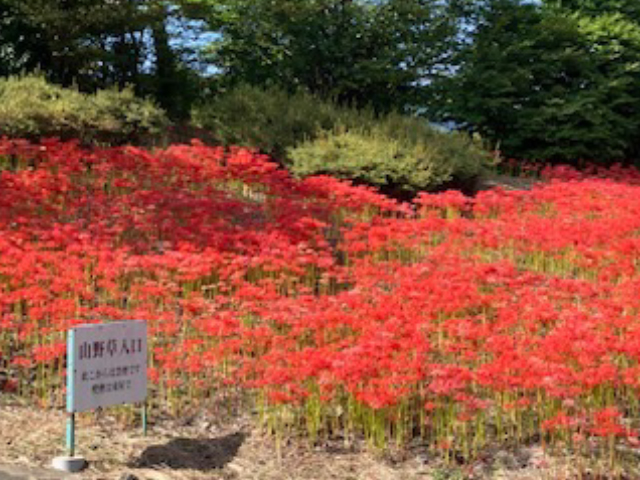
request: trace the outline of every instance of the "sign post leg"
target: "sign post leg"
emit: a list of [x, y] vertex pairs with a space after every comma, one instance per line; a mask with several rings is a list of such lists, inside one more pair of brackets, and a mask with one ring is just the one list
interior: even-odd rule
[[148, 428], [147, 420], [148, 414], [148, 408], [146, 400], [142, 405], [142, 430], [143, 436], [147, 436]]
[[69, 458], [75, 456], [75, 413], [71, 412], [73, 413], [68, 413], [67, 421], [66, 440], [66, 445]]
[[66, 441], [67, 457], [57, 457], [53, 459], [52, 465], [55, 469], [67, 472], [74, 473], [78, 472], [86, 468], [87, 463], [84, 458], [75, 456], [75, 419], [74, 396], [74, 385], [75, 369], [74, 362], [75, 340], [75, 333], [73, 329], [69, 331], [67, 339], [67, 413], [66, 436]]

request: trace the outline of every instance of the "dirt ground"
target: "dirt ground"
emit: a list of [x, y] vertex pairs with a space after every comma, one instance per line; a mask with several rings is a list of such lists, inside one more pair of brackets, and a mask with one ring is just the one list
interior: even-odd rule
[[498, 187], [507, 190], [531, 190], [536, 183], [540, 183], [540, 180], [529, 177], [518, 177], [494, 173], [487, 173], [481, 178], [478, 185], [478, 190], [487, 190]]
[[[202, 408], [197, 413], [181, 416], [179, 420], [166, 416], [150, 416], [148, 436], [143, 436], [139, 426], [123, 426], [121, 418], [124, 411], [80, 414], [77, 420], [77, 454], [84, 456], [91, 464], [83, 473], [72, 476], [80, 480], [204, 480], [413, 480], [512, 479], [516, 480], [577, 479], [578, 464], [567, 459], [560, 461], [545, 454], [540, 447], [527, 447], [514, 452], [498, 450], [472, 465], [449, 467], [431, 458], [426, 446], [417, 446], [393, 453], [374, 452], [364, 446], [347, 449], [338, 444], [313, 447], [303, 439], [290, 439], [283, 445], [279, 459], [273, 438], [261, 432], [251, 415], [236, 412], [228, 413]], [[41, 410], [25, 404], [16, 398], [5, 395], [0, 398], [0, 464], [13, 468], [28, 467], [48, 467], [53, 457], [64, 454], [65, 413], [61, 410]], [[582, 476], [590, 480], [606, 477]]]

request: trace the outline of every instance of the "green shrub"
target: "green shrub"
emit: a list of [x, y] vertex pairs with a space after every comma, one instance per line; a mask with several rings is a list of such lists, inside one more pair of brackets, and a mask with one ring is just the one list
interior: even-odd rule
[[169, 123], [163, 111], [155, 105], [152, 101], [136, 97], [132, 88], [121, 90], [112, 89], [106, 90], [100, 90], [90, 98], [92, 106], [90, 114], [89, 130], [97, 135], [100, 140], [104, 139], [110, 143], [147, 143], [151, 138], [156, 138], [165, 130]]
[[485, 152], [464, 135], [443, 133], [432, 128], [422, 119], [394, 114], [377, 118], [371, 111], [346, 108], [302, 92], [291, 95], [278, 88], [263, 89], [244, 85], [219, 95], [195, 108], [192, 113], [195, 124], [210, 131], [223, 145], [241, 145], [255, 148], [274, 157], [298, 176], [327, 174], [374, 186], [396, 197], [408, 197], [422, 190], [432, 190], [448, 186], [458, 188], [477, 176], [489, 158]]
[[49, 83], [41, 76], [0, 78], [0, 135], [33, 139], [48, 137], [59, 137], [63, 139], [77, 138], [84, 143], [101, 143], [113, 145], [129, 143], [147, 143], [160, 135], [168, 124], [165, 114], [150, 101], [136, 97], [130, 88], [121, 91], [115, 90], [104, 90], [92, 95], [84, 94], [72, 89], [63, 88]]
[[224, 145], [238, 145], [256, 148], [286, 164], [286, 150], [305, 140], [315, 138], [318, 132], [330, 129], [340, 122], [352, 123], [351, 117], [362, 116], [353, 110], [339, 107], [331, 102], [324, 101], [307, 93], [301, 92], [290, 94], [283, 90], [273, 87], [265, 89], [243, 85], [232, 90], [215, 96], [209, 100], [195, 107], [192, 112], [192, 120], [196, 126], [209, 130]]
[[423, 120], [394, 114], [353, 127], [340, 126], [324, 133], [315, 139], [306, 141], [288, 151], [288, 155], [292, 163], [291, 170], [298, 176], [327, 174], [376, 187], [393, 196], [407, 198], [422, 190], [437, 190], [446, 185], [455, 188], [467, 184], [480, 174], [491, 158], [465, 135], [436, 131]]

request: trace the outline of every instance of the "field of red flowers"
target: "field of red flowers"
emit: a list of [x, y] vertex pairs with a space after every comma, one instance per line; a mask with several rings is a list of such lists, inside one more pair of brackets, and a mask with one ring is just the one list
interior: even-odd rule
[[242, 149], [227, 151], [196, 144], [151, 152], [130, 147], [87, 151], [74, 144], [51, 141], [37, 145], [4, 139], [0, 144], [0, 375], [1, 387], [46, 405], [62, 405], [65, 361], [65, 331], [74, 324], [122, 319], [147, 319], [150, 327], [150, 373], [156, 405], [169, 406], [175, 413], [229, 387], [254, 392], [263, 422], [276, 434], [304, 431], [312, 441], [321, 438], [366, 439], [373, 445], [405, 444], [420, 437], [443, 456], [473, 458], [488, 444], [537, 442], [603, 456], [613, 463], [619, 446], [634, 448], [640, 444], [640, 172], [619, 168], [585, 174], [558, 167], [542, 172], [547, 181], [528, 191], [486, 190], [472, 199], [455, 192], [422, 195], [411, 205], [397, 203], [366, 189], [325, 177], [296, 180], [261, 156]]

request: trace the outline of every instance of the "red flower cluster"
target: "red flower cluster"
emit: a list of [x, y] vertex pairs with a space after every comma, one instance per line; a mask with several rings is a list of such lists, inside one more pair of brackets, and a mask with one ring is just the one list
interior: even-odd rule
[[0, 173], [0, 369], [13, 372], [21, 394], [43, 396], [62, 393], [64, 334], [73, 323], [144, 317], [150, 323], [152, 367], [149, 378], [158, 385], [157, 399], [177, 406], [203, 398], [215, 389], [229, 385], [258, 391], [264, 413], [291, 428], [306, 426], [311, 435], [340, 432], [348, 437], [361, 432], [377, 444], [422, 435], [469, 455], [492, 438], [524, 440], [534, 435], [586, 435], [636, 438], [627, 425], [638, 419], [640, 364], [640, 173], [617, 169], [588, 176], [565, 170], [545, 170], [552, 179], [528, 192], [488, 191], [471, 200], [453, 192], [420, 196], [413, 206], [398, 204], [370, 190], [321, 176], [297, 182], [260, 155], [241, 149], [225, 151], [196, 144], [152, 152], [131, 148], [83, 150], [74, 144], [51, 141], [38, 145], [6, 140], [0, 143], [0, 156], [10, 168]]

